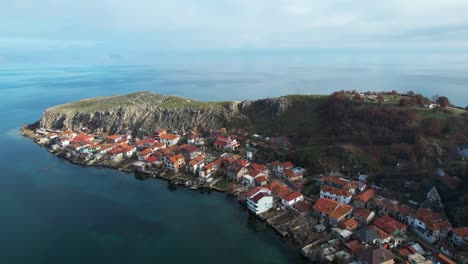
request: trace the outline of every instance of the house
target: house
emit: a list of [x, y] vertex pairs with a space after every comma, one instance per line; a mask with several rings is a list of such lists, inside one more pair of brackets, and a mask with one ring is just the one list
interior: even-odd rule
[[339, 222], [347, 218], [351, 215], [353, 209], [351, 206], [332, 200], [325, 198], [319, 198], [316, 202], [313, 207], [314, 211], [318, 213], [322, 221], [328, 222], [333, 225], [335, 225]]
[[256, 214], [260, 214], [265, 212], [272, 208], [273, 206], [273, 196], [271, 195], [271, 191], [265, 188], [261, 187], [255, 187], [250, 191], [246, 194], [247, 198], [247, 206], [249, 210]]
[[154, 151], [154, 148], [153, 147], [149, 147], [145, 149], [137, 154], [138, 159], [139, 161], [143, 161], [147, 159]]
[[356, 230], [358, 230], [357, 229], [359, 225], [358, 221], [354, 218], [353, 217], [346, 220], [339, 222], [338, 225], [341, 229], [347, 230], [352, 232]]
[[377, 244], [379, 241], [380, 237], [377, 231], [372, 227], [369, 226], [362, 228], [354, 232], [353, 236], [363, 244], [374, 245], [372, 244]]
[[244, 185], [249, 186], [254, 186], [255, 184], [254, 177], [253, 177], [249, 175], [243, 175], [241, 179], [241, 183]]
[[284, 162], [276, 161], [271, 164], [272, 166], [273, 171], [277, 172], [281, 174], [283, 173], [285, 169], [293, 169], [294, 166], [292, 162]]
[[185, 157], [186, 161], [190, 161], [203, 153], [201, 151], [197, 146], [189, 144], [184, 144], [179, 148], [179, 152]]
[[415, 216], [416, 214], [416, 210], [413, 208], [407, 205], [402, 205], [399, 207], [399, 211], [396, 218], [400, 221], [407, 224], [407, 225], [412, 226], [414, 223]]
[[160, 157], [153, 156], [149, 156], [145, 161], [150, 164], [154, 166], [157, 166], [162, 163], [159, 158]]
[[[106, 141], [109, 143], [117, 143], [121, 138], [121, 136], [119, 135], [110, 135], [106, 137]], [[79, 136], [78, 134], [77, 138]]]
[[161, 135], [166, 134], [167, 134], [167, 130], [165, 129], [160, 129], [156, 131], [154, 135], [154, 139], [158, 141], [161, 141]]
[[240, 143], [238, 143], [236, 139], [231, 138], [230, 136], [226, 137], [222, 136], [218, 136], [214, 144], [215, 147], [227, 150], [237, 150], [240, 145]]
[[286, 186], [282, 184], [277, 181], [274, 181], [270, 183], [266, 185], [265, 184], [265, 188], [269, 189], [275, 197], [280, 199], [294, 192], [294, 191], [290, 189]]
[[210, 177], [216, 173], [221, 167], [222, 163], [222, 159], [219, 159], [218, 157], [218, 159], [202, 167], [199, 171], [199, 176], [205, 178], [205, 179]]
[[354, 218], [362, 225], [366, 226], [367, 225], [372, 221], [375, 216], [375, 214], [374, 212], [364, 208], [360, 207], [356, 209], [355, 209], [353, 213]]
[[387, 233], [392, 236], [394, 236], [402, 234], [406, 232], [407, 226], [404, 224], [388, 216], [382, 216], [374, 221], [373, 225]]
[[368, 189], [361, 192], [354, 196], [353, 201], [354, 206], [358, 208], [367, 208], [366, 206], [369, 201], [376, 195], [376, 191], [373, 189]]
[[289, 181], [294, 181], [303, 179], [303, 175], [300, 171], [296, 171], [292, 169], [284, 169], [283, 174]]
[[298, 202], [300, 202], [304, 200], [304, 196], [301, 193], [297, 192], [293, 192], [285, 196], [281, 199], [282, 203], [283, 204], [287, 206], [291, 206]]
[[180, 139], [180, 136], [175, 134], [169, 134], [165, 133], [167, 134], [162, 134], [159, 136], [160, 140], [160, 142], [165, 144], [167, 146], [173, 146], [177, 144]]
[[268, 180], [266, 176], [257, 176], [259, 177], [255, 177], [255, 184], [258, 186], [263, 186], [267, 184], [268, 182]]
[[394, 259], [395, 261], [396, 256], [392, 253], [386, 249], [379, 247], [366, 247], [362, 249], [361, 249], [356, 252], [357, 258], [358, 256], [359, 263], [364, 264], [390, 264], [395, 263]]
[[120, 147], [119, 147], [108, 151], [107, 154], [109, 155], [109, 159], [113, 161], [120, 161], [124, 156], [124, 149]]
[[452, 229], [450, 222], [443, 217], [440, 213], [433, 212], [429, 209], [425, 208], [421, 208], [416, 211], [415, 219], [412, 226], [415, 233], [423, 239], [430, 243], [434, 243], [435, 242], [446, 238]]
[[196, 174], [197, 171], [204, 166], [204, 158], [203, 156], [199, 156], [189, 161], [188, 165], [186, 168], [187, 172], [189, 172], [193, 174]]
[[322, 198], [326, 198], [328, 199], [337, 201], [345, 204], [349, 204], [351, 201], [352, 197], [352, 193], [346, 190], [327, 185], [325, 185], [321, 187], [320, 192], [320, 197]]
[[460, 227], [462, 228], [457, 228], [453, 229], [452, 240], [453, 243], [458, 246], [464, 246], [468, 245], [468, 227]]
[[457, 148], [457, 150], [460, 156], [462, 156], [463, 159], [468, 158], [468, 143], [460, 145]]
[[123, 144], [122, 147], [124, 152], [124, 156], [127, 158], [131, 158], [136, 152], [136, 148], [137, 147], [133, 146], [127, 144]]
[[395, 200], [383, 199], [379, 205], [378, 206], [378, 214], [379, 216], [384, 215], [388, 215], [392, 217], [397, 217], [398, 214], [400, 210], [399, 207], [399, 202]]
[[165, 163], [168, 169], [176, 173], [179, 172], [180, 168], [184, 165], [185, 165], [185, 157], [180, 154], [173, 156], [168, 159], [167, 159]]

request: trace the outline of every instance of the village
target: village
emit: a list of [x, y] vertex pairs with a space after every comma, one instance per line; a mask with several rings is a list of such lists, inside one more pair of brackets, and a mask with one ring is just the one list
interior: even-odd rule
[[[370, 182], [368, 176], [360, 173], [351, 177], [343, 175], [337, 169], [324, 174], [314, 175], [286, 160], [261, 160], [256, 156], [260, 151], [279, 152], [291, 149], [292, 145], [286, 137], [270, 137], [248, 133], [242, 130], [230, 130], [224, 129], [183, 133], [161, 129], [141, 138], [133, 137], [132, 131], [115, 135], [89, 133], [86, 128], [76, 131], [37, 128], [23, 134], [30, 137], [56, 155], [82, 165], [111, 167], [149, 177], [165, 178], [174, 184], [194, 189], [212, 189], [231, 193], [255, 215], [277, 231], [282, 236], [291, 238], [302, 249], [301, 253], [313, 262], [330, 263], [467, 263], [468, 227], [453, 227], [445, 213], [443, 203], [435, 186], [429, 190], [425, 201], [405, 201], [384, 192], [382, 186], [377, 186]], [[315, 178], [319, 192], [314, 197], [307, 197], [302, 192], [306, 178]]]

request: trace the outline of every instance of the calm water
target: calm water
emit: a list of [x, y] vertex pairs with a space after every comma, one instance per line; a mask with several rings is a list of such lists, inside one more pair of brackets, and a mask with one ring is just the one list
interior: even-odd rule
[[21, 124], [35, 122], [45, 108], [61, 103], [99, 95], [120, 94], [143, 90], [179, 95], [202, 100], [216, 100], [258, 98], [293, 93], [326, 93], [338, 89], [384, 89], [415, 90], [429, 96], [436, 93], [449, 95], [459, 106], [468, 104], [467, 86], [468, 82], [466, 56], [421, 56], [419, 60], [407, 58], [411, 63], [401, 59], [375, 57], [371, 55], [315, 57], [306, 61], [303, 57], [294, 57], [283, 60], [266, 58], [253, 59], [246, 55], [235, 59], [205, 61], [201, 59], [192, 59], [191, 63], [162, 61], [154, 66], [108, 66], [82, 67], [60, 66], [47, 67], [21, 66], [0, 66], [0, 109], [1, 113], [0, 134], [0, 169], [0, 263], [219, 263], [295, 263], [303, 261], [296, 250], [263, 225], [249, 217], [245, 209], [226, 195], [217, 193], [206, 194], [180, 189], [171, 189], [166, 182], [156, 180], [142, 181], [134, 179], [132, 175], [105, 169], [79, 167], [57, 158], [18, 134]]

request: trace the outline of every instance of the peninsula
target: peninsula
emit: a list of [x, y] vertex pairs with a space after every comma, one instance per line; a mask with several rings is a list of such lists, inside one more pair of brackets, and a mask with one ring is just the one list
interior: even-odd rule
[[194, 189], [211, 189], [230, 192], [254, 214], [264, 220], [280, 234], [293, 240], [304, 256], [314, 262], [353, 261], [372, 263], [375, 255], [383, 259], [378, 263], [409, 260], [462, 261], [467, 257], [468, 231], [468, 208], [464, 202], [468, 189], [467, 169], [468, 147], [468, 110], [451, 105], [446, 96], [430, 99], [416, 93], [339, 91], [329, 95], [294, 95], [250, 101], [203, 102], [179, 97], [142, 92], [126, 95], [92, 98], [53, 107], [46, 110], [39, 121], [22, 129], [23, 135], [31, 138], [54, 154], [78, 164], [93, 166], [104, 166], [136, 173], [138, 177], [168, 179], [171, 183]]

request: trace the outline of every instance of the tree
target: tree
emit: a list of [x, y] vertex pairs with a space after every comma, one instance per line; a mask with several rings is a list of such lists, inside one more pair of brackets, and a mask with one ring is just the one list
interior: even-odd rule
[[409, 104], [409, 100], [405, 98], [403, 98], [399, 100], [399, 105], [403, 107], [407, 107]]
[[450, 103], [448, 98], [444, 96], [442, 96], [437, 99], [437, 103], [442, 107], [446, 107], [450, 106]]
[[392, 90], [391, 93], [393, 95], [398, 95], [398, 92], [396, 90]]
[[437, 119], [433, 118], [430, 118], [422, 120], [420, 125], [426, 135], [435, 136], [439, 136], [441, 132], [441, 125], [439, 121]]

